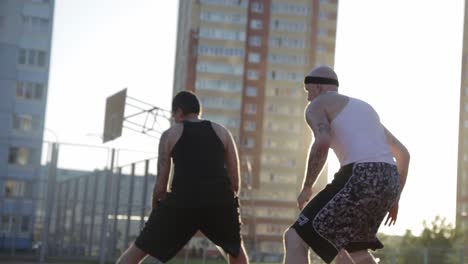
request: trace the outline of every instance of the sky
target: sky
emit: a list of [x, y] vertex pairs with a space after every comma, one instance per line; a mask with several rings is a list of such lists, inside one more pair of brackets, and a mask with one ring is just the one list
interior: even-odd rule
[[[460, 0], [439, 1], [429, 0], [356, 0], [339, 2], [335, 63], [335, 68], [340, 80], [340, 93], [367, 100], [379, 112], [382, 122], [411, 152], [411, 160], [407, 183], [400, 202], [400, 212], [396, 226], [383, 227], [379, 230], [388, 234], [401, 234], [408, 228], [418, 235], [424, 220], [431, 221], [437, 214], [446, 217], [449, 222], [454, 223], [455, 215], [459, 106], [464, 1]], [[133, 0], [62, 0], [56, 2], [51, 68], [47, 109], [45, 140], [81, 143], [100, 146], [106, 97], [128, 87], [128, 95], [169, 110], [172, 93], [177, 23], [177, 1]], [[120, 164], [156, 155], [158, 140], [130, 131], [125, 131], [120, 139], [106, 143], [105, 147], [125, 148], [140, 151], [128, 151], [127, 158], [121, 157]], [[83, 154], [77, 159], [76, 151], [79, 147], [69, 146], [74, 152], [61, 149], [60, 165], [74, 167], [79, 162], [88, 164], [91, 169], [109, 156], [105, 149], [81, 147]], [[334, 155], [329, 155], [330, 175], [339, 168]], [[90, 150], [100, 154], [100, 159], [92, 158]]]

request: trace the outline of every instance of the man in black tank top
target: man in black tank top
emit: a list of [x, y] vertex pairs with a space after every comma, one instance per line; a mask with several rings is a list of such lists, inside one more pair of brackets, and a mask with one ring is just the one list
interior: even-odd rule
[[[229, 255], [229, 263], [248, 263], [240, 234], [240, 214], [238, 197], [240, 184], [238, 156], [236, 146], [229, 131], [217, 123], [199, 119], [200, 103], [194, 93], [183, 91], [175, 96], [172, 105], [173, 116], [176, 124], [162, 134], [159, 145], [158, 172], [153, 194], [153, 209], [144, 227], [134, 243], [123, 254], [116, 263], [138, 263], [149, 254], [162, 262], [166, 262], [175, 256], [192, 237], [199, 231]], [[170, 191], [167, 193], [171, 162], [174, 171]]]

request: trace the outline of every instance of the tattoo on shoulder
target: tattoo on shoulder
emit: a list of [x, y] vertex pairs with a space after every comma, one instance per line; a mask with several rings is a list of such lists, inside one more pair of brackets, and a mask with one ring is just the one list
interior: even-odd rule
[[329, 133], [331, 132], [331, 128], [330, 128], [329, 124], [323, 123], [319, 123], [317, 126], [317, 131], [320, 133]]

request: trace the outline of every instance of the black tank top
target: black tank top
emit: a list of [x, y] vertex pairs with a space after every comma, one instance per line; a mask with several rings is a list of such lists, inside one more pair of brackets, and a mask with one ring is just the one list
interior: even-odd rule
[[174, 174], [171, 187], [171, 192], [170, 197], [173, 203], [181, 207], [201, 207], [219, 205], [226, 205], [234, 202], [234, 194], [232, 190], [230, 178], [228, 176], [225, 164], [225, 152], [224, 145], [214, 130], [210, 121], [194, 122], [184, 121], [183, 126], [183, 133], [173, 148], [171, 154], [174, 165]]

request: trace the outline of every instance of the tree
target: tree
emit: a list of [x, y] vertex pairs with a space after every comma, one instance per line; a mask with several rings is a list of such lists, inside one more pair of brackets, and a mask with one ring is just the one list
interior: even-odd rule
[[403, 237], [400, 249], [400, 254], [399, 263], [431, 263], [444, 264], [457, 263], [457, 249], [461, 245], [461, 241], [463, 234], [460, 229], [454, 228], [451, 224], [447, 224], [446, 219], [439, 216], [436, 216], [429, 226], [425, 220], [423, 223], [424, 228], [420, 235], [421, 236], [414, 236], [408, 229]]

